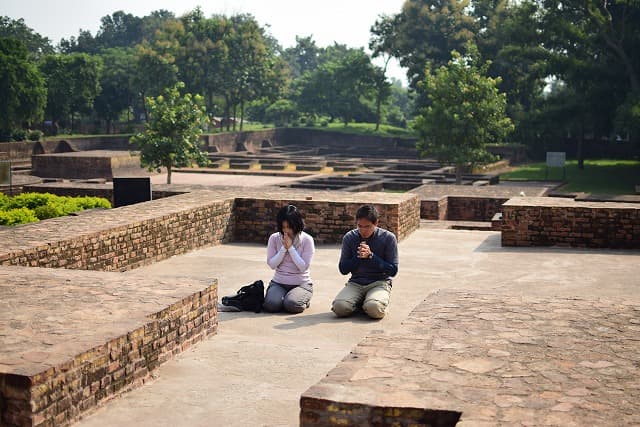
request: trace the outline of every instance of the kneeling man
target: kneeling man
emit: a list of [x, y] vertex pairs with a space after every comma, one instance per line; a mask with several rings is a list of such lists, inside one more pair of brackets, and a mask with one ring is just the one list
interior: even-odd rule
[[363, 205], [356, 211], [356, 220], [357, 228], [348, 232], [343, 238], [338, 270], [344, 275], [351, 274], [350, 278], [343, 289], [339, 292], [332, 304], [332, 311], [339, 317], [351, 316], [360, 307], [370, 318], [379, 319], [384, 318], [389, 303], [392, 280], [392, 276], [396, 275], [398, 268], [398, 253], [396, 236], [389, 231], [378, 227], [379, 213], [373, 205]]

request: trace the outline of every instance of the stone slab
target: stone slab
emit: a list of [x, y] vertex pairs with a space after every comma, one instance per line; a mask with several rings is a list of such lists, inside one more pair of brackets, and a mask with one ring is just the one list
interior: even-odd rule
[[301, 399], [301, 426], [338, 425], [371, 425], [376, 415], [380, 425], [391, 425], [394, 420], [424, 425], [425, 420], [441, 426], [540, 425], [583, 426], [596, 425], [638, 425], [640, 421], [640, 382], [636, 373], [640, 362], [640, 301], [621, 299], [555, 298], [508, 295], [449, 290], [437, 292], [415, 308], [398, 329], [368, 336], [323, 379], [304, 393]]

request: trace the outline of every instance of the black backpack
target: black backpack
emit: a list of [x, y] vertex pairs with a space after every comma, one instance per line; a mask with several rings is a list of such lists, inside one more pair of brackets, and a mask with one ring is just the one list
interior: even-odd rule
[[256, 280], [254, 283], [241, 287], [234, 296], [224, 296], [221, 301], [223, 305], [237, 308], [242, 311], [253, 311], [257, 313], [261, 312], [264, 299], [264, 285], [262, 280]]

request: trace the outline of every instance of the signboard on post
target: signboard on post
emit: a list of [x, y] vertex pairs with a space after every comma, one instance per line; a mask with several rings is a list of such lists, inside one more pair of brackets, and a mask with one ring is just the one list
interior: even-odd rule
[[566, 152], [546, 152], [546, 167], [565, 167], [566, 159]]
[[563, 181], [566, 177], [566, 152], [547, 152], [546, 157], [545, 180], [547, 180], [548, 174], [548, 167], [563, 167]]

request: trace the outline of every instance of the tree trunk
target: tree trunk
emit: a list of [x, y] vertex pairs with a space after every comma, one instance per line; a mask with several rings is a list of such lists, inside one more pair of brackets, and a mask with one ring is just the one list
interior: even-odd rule
[[385, 61], [382, 76], [382, 80], [379, 85], [378, 90], [376, 102], [376, 122], [375, 131], [379, 130], [381, 119], [381, 111], [382, 93], [383, 89], [386, 79], [386, 72], [388, 64], [391, 58], [389, 55]]
[[167, 184], [171, 184], [172, 170], [172, 166], [173, 165], [169, 164], [167, 166]]
[[233, 109], [233, 130], [235, 133], [236, 129], [236, 125], [237, 109], [237, 104], [234, 104]]
[[583, 151], [584, 135], [584, 117], [582, 117], [578, 138], [576, 150], [576, 155], [578, 163], [578, 168], [583, 171], [584, 168], [584, 155]]
[[462, 177], [463, 163], [456, 163], [456, 185], [460, 185], [462, 182]]
[[240, 122], [239, 129], [242, 133], [243, 128], [244, 116], [244, 100], [241, 100], [240, 105]]

